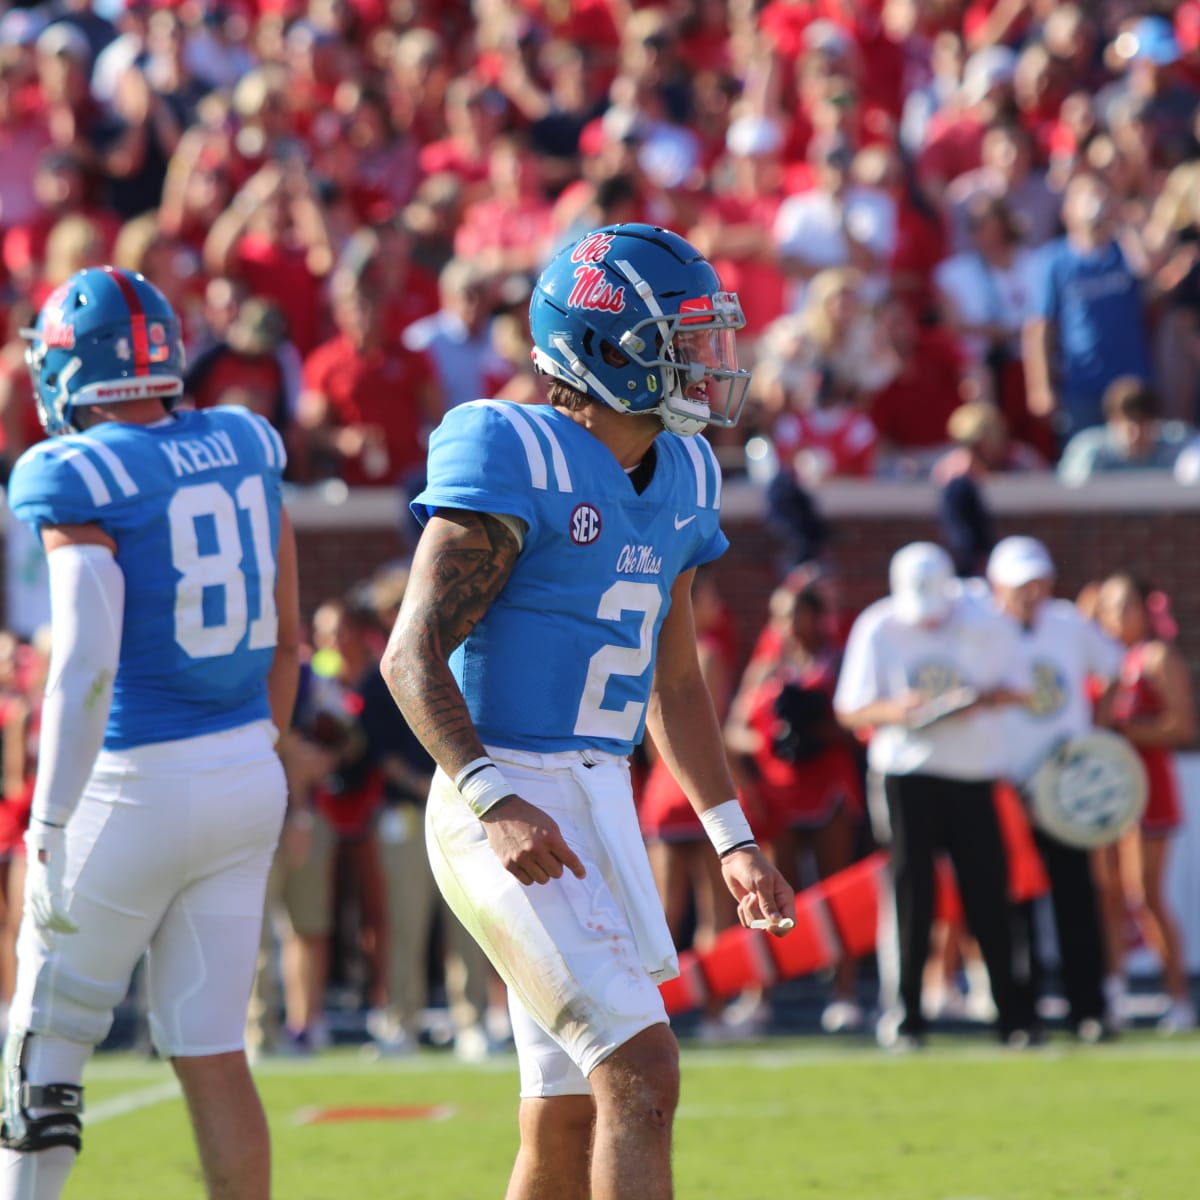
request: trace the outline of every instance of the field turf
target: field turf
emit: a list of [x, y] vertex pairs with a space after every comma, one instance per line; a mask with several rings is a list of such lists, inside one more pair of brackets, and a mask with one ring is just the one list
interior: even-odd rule
[[[833, 1039], [776, 1039], [747, 1046], [685, 1050], [675, 1156], [678, 1200], [1196, 1200], [1200, 1193], [1196, 1095], [1200, 1094], [1200, 1040], [1133, 1034], [1112, 1045], [1083, 1048], [1061, 1038], [1030, 1052], [1005, 1051], [975, 1037], [939, 1037], [921, 1054], [895, 1058], [863, 1043]], [[505, 1057], [477, 1067], [459, 1065], [444, 1052], [427, 1051], [412, 1059], [371, 1062], [352, 1049], [338, 1049], [307, 1060], [267, 1060], [255, 1069], [273, 1129], [275, 1197], [287, 1200], [500, 1200], [515, 1147], [515, 1059]], [[98, 1056], [85, 1079], [90, 1114], [82, 1153], [65, 1200], [188, 1200], [204, 1196], [184, 1110], [166, 1066], [121, 1054]], [[314, 1121], [315, 1110], [366, 1109], [343, 1120]], [[433, 1109], [428, 1116], [370, 1110]]]

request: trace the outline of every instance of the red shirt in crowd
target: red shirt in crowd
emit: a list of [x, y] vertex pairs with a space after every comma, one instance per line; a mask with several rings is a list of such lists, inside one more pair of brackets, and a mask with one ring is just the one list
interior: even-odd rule
[[541, 0], [524, 0], [522, 5], [536, 20], [549, 20], [556, 38], [598, 50], [616, 48], [620, 43], [620, 35], [612, 4], [607, 0], [573, 0], [568, 4], [545, 5]]
[[914, 449], [933, 447], [944, 444], [948, 439], [946, 428], [949, 416], [961, 403], [960, 387], [962, 362], [953, 333], [943, 328], [921, 327], [912, 351], [904, 356], [901, 372], [890, 384], [871, 398], [870, 416], [880, 437], [896, 447]]
[[489, 177], [489, 165], [486, 153], [476, 159], [455, 137], [449, 136], [422, 146], [419, 153], [420, 174], [425, 177], [447, 171], [456, 176], [466, 185], [486, 183]]
[[864, 107], [868, 110], [879, 110], [898, 122], [904, 106], [906, 74], [909, 68], [908, 53], [904, 44], [896, 41], [886, 32], [878, 15], [862, 12], [856, 14], [854, 36], [859, 48], [862, 61], [868, 65], [861, 82]]
[[972, 112], [957, 113], [938, 113], [931, 116], [925, 145], [919, 156], [918, 169], [922, 180], [939, 180], [944, 184], [982, 165], [982, 143], [988, 126]]
[[279, 400], [286, 390], [282, 365], [274, 354], [248, 355], [229, 351], [216, 355], [210, 370], [188, 390], [196, 409], [203, 409], [230, 402], [242, 404], [278, 425], [280, 417], [286, 415], [278, 412]]
[[321, 334], [319, 315], [323, 308], [320, 293], [321, 283], [309, 270], [304, 249], [279, 246], [252, 232], [242, 237], [237, 246], [235, 257], [235, 274], [245, 282], [250, 293], [273, 301], [286, 316], [290, 339], [303, 354], [311, 351], [317, 344]]
[[897, 227], [895, 245], [890, 265], [894, 291], [908, 303], [914, 315], [919, 316], [932, 309], [934, 301], [932, 278], [935, 267], [946, 257], [948, 250], [946, 225], [937, 213], [919, 211], [911, 201], [902, 197], [897, 200]]
[[797, 471], [803, 480], [812, 483], [831, 477], [870, 477], [874, 470], [878, 437], [870, 418], [857, 409], [845, 404], [827, 408], [784, 413], [775, 424], [772, 436], [781, 463], [794, 464], [798, 455], [803, 457]]
[[836, 0], [815, 0], [811, 3], [797, 4], [790, 0], [773, 0], [761, 10], [758, 21], [760, 31], [770, 39], [781, 54], [790, 61], [794, 61], [804, 51], [804, 34], [808, 27], [818, 20], [831, 20], [839, 24], [843, 24], [841, 7]]
[[[963, 34], [969, 46], [984, 33], [989, 19], [1002, 0], [971, 0], [963, 15], [962, 26]], [[1019, 44], [1032, 23], [1029, 7], [1008, 26], [1003, 40], [1009, 44]]]
[[[10, 467], [25, 449], [42, 440], [46, 436], [38, 415], [31, 377], [25, 363], [0, 354], [0, 379], [9, 393], [10, 412], [7, 430], [5, 422], [0, 422], [0, 457], [6, 458]], [[8, 445], [8, 429], [12, 429], [15, 445]]]
[[526, 197], [517, 204], [497, 198], [484, 199], [468, 206], [456, 234], [454, 244], [455, 254], [461, 258], [474, 258], [491, 249], [505, 251], [526, 250], [541, 246], [550, 238], [553, 228], [553, 209], [550, 203], [534, 197]]
[[3, 264], [8, 273], [17, 278], [39, 275], [44, 261], [49, 237], [56, 224], [67, 215], [82, 217], [93, 223], [99, 231], [103, 244], [103, 252], [106, 259], [110, 254], [121, 224], [116, 217], [104, 210], [88, 206], [72, 214], [41, 212], [30, 221], [12, 226], [3, 235]]
[[405, 329], [416, 321], [437, 312], [440, 306], [440, 298], [437, 279], [432, 273], [414, 262], [408, 268], [403, 286], [397, 289], [385, 302], [387, 335], [390, 340], [399, 340]]
[[383, 349], [365, 351], [357, 349], [345, 335], [339, 335], [314, 350], [304, 362], [303, 378], [305, 388], [325, 396], [339, 425], [374, 425], [383, 431], [388, 460], [384, 476], [368, 476], [360, 459], [345, 459], [341, 477], [350, 485], [378, 485], [399, 482], [423, 462], [427, 451], [421, 439], [423, 410], [418, 395], [433, 384], [432, 370], [426, 358], [392, 342]]
[[[776, 258], [731, 258], [720, 255], [719, 245], [710, 260], [725, 289], [738, 295], [746, 320], [748, 335], [757, 336], [787, 308], [787, 280]], [[783, 195], [759, 195], [751, 199], [730, 195], [720, 195], [714, 198], [706, 215], [715, 218], [725, 227], [754, 223], [769, 231], [773, 228]]]

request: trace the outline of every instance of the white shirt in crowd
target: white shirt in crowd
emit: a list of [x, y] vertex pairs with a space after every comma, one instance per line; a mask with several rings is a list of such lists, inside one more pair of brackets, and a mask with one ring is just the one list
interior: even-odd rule
[[[987, 263], [977, 252], [963, 252], [945, 260], [935, 268], [933, 277], [936, 286], [951, 308], [958, 323], [969, 325], [995, 324], [1013, 332], [1009, 347], [1013, 356], [1020, 357], [1020, 332], [1023, 324], [1033, 313], [1038, 284], [1037, 271], [1038, 255], [1024, 248], [1018, 248], [1009, 267], [1001, 268]], [[981, 362], [987, 353], [988, 342], [978, 335], [963, 335], [959, 341], [973, 363]]]
[[[1019, 651], [1017, 626], [980, 595], [957, 588], [949, 617], [935, 628], [904, 623], [895, 616], [895, 600], [889, 596], [868, 607], [855, 621], [849, 638], [834, 701], [837, 712], [854, 712], [877, 700], [898, 698], [912, 690], [931, 700], [964, 685], [982, 693], [1002, 686], [1022, 693], [1033, 690], [1027, 658]], [[918, 731], [899, 724], [877, 727], [868, 748], [868, 766], [880, 774], [926, 774], [969, 781], [999, 778], [1006, 770], [1002, 708], [986, 707], [951, 716]]]
[[[881, 264], [881, 271], [870, 274], [865, 285], [865, 299], [871, 301], [880, 298], [887, 285], [886, 267], [894, 252], [897, 230], [896, 208], [892, 199], [884, 193], [870, 188], [850, 187], [839, 203], [828, 191], [817, 188], [789, 197], [780, 206], [773, 229], [773, 237], [780, 255], [795, 259], [814, 270], [846, 266], [850, 261], [850, 252], [843, 227], [842, 206], [845, 210], [845, 223], [855, 240], [866, 246]], [[802, 305], [805, 284], [799, 283], [790, 298], [790, 307], [794, 312]]]
[[1108, 683], [1119, 674], [1123, 653], [1122, 647], [1066, 600], [1049, 600], [1041, 606], [1031, 628], [1017, 627], [1020, 652], [1027, 661], [1032, 679], [1032, 698], [1028, 707], [1010, 706], [1001, 710], [1008, 744], [1012, 747], [1011, 768], [1004, 773], [1016, 783], [1025, 783], [1061, 741], [1086, 734], [1093, 729], [1092, 708], [1085, 689], [1089, 675]]

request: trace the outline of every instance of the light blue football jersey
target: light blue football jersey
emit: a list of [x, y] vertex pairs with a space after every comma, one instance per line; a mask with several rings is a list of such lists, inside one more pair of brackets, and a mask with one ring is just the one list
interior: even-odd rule
[[95, 523], [115, 540], [126, 589], [120, 656], [104, 746], [111, 750], [203, 735], [269, 717], [266, 681], [278, 634], [274, 595], [283, 470], [287, 460], [282, 439], [269, 423], [244, 408], [224, 407], [199, 412], [182, 411], [169, 421], [151, 427], [107, 421], [83, 433], [37, 443], [20, 458], [9, 481], [9, 504], [17, 516], [33, 525]]
[[591, 747], [626, 755], [642, 737], [659, 630], [669, 608], [671, 587], [680, 573], [718, 557], [729, 545], [719, 525], [721, 478], [715, 455], [704, 439], [659, 435], [654, 476], [640, 495], [608, 448], [567, 415], [552, 408], [481, 399], [451, 410], [431, 436], [427, 485], [411, 505], [422, 524], [439, 508], [514, 515], [528, 527], [523, 547], [509, 580], [481, 622], [451, 657], [450, 665], [485, 744], [543, 752]]

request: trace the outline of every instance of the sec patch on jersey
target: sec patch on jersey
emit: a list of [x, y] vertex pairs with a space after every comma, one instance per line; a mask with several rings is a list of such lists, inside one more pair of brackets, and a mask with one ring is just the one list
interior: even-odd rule
[[591, 504], [584, 503], [577, 505], [571, 515], [570, 535], [573, 542], [578, 545], [587, 545], [593, 543], [599, 538], [602, 528], [602, 520], [599, 510]]

